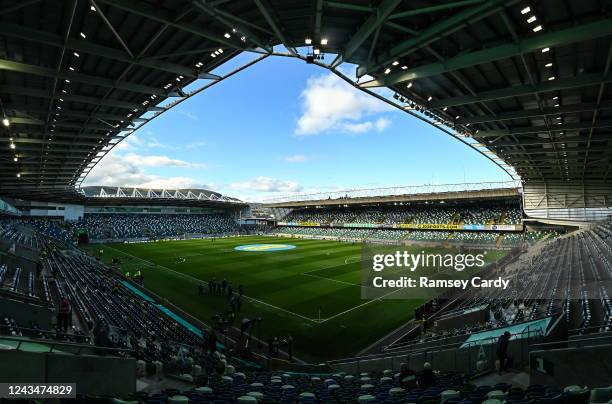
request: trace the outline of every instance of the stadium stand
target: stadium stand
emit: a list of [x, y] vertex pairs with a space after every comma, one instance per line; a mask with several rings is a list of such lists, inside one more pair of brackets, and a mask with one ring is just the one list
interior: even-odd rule
[[[216, 349], [205, 350], [207, 340], [205, 332], [186, 323], [166, 307], [143, 295], [121, 274], [76, 250], [62, 250], [34, 229], [48, 227], [37, 224], [30, 228], [33, 232], [29, 238], [20, 237], [15, 229], [1, 235], [16, 243], [40, 247], [43, 267], [39, 277], [18, 267], [10, 269], [7, 265], [0, 265], [0, 297], [3, 290], [14, 292], [10, 295], [13, 299], [25, 295], [57, 312], [63, 299], [67, 299], [71, 306], [70, 325], [68, 332], [60, 330], [58, 323], [47, 329], [33, 321], [20, 324], [0, 306], [0, 340], [2, 334], [34, 341], [46, 340], [88, 345], [103, 349], [122, 349], [144, 366], [152, 366], [159, 370], [164, 367], [167, 372], [181, 374], [185, 364], [176, 358], [189, 358], [189, 372], [213, 365], [209, 361], [220, 361], [222, 357], [212, 356]], [[25, 221], [19, 221], [19, 226], [24, 226]]]
[[326, 209], [294, 209], [282, 220], [288, 222], [333, 223], [351, 223], [404, 224], [412, 223], [417, 224], [449, 224], [454, 223], [477, 224], [521, 224], [521, 215], [519, 206], [509, 206], [494, 206], [485, 208], [473, 207], [450, 207], [446, 208], [436, 207], [431, 207], [414, 208], [406, 206], [384, 207], [377, 207]]
[[234, 220], [226, 216], [220, 215], [185, 215], [178, 214], [170, 215], [148, 214], [86, 214], [82, 220], [74, 224], [74, 228], [86, 231], [92, 240], [107, 239], [126, 239], [148, 237], [170, 237], [188, 233], [210, 235], [226, 235], [237, 231], [237, 226]]
[[165, 403], [189, 402], [286, 403], [376, 403], [449, 402], [453, 404], [461, 402], [514, 403], [526, 402], [583, 403], [603, 403], [610, 395], [609, 388], [593, 388], [574, 386], [560, 388], [537, 384], [521, 387], [505, 383], [490, 385], [478, 385], [471, 383], [459, 374], [422, 371], [413, 374], [408, 370], [403, 373], [387, 369], [380, 372], [364, 372], [349, 374], [343, 372], [324, 375], [315, 375], [288, 373], [284, 372], [256, 374], [238, 372], [231, 375], [214, 375], [209, 386], [186, 390], [168, 389], [156, 394], [140, 393], [123, 398], [127, 401]]
[[[437, 313], [438, 318], [441, 314], [448, 317], [480, 310], [486, 310], [485, 320], [473, 324], [466, 324], [458, 328], [449, 328], [436, 331], [432, 330], [418, 336], [418, 342], [424, 342], [471, 334], [479, 331], [497, 329], [522, 322], [545, 318], [558, 313], [564, 313], [563, 321], [568, 329], [575, 330], [577, 334], [602, 333], [612, 331], [612, 304], [610, 298], [610, 285], [609, 280], [612, 275], [612, 240], [610, 236], [611, 220], [590, 229], [574, 234], [548, 240], [544, 246], [534, 254], [530, 253], [528, 257], [517, 260], [516, 265], [504, 268], [502, 274], [515, 280], [511, 288], [502, 291], [485, 289], [458, 300], [460, 303], [451, 309]], [[399, 340], [396, 349], [406, 346], [407, 340]], [[496, 271], [491, 277], [500, 275]]]
[[[294, 209], [281, 219], [280, 226], [269, 232], [274, 234], [354, 240], [410, 242], [441, 242], [506, 247], [519, 246], [526, 242], [532, 244], [548, 237], [554, 237], [560, 233], [555, 230], [509, 232], [500, 230], [488, 231], [462, 231], [441, 229], [437, 230], [419, 230], [418, 226], [454, 226], [458, 229], [473, 226], [522, 226], [522, 215], [517, 204], [492, 205], [483, 207], [477, 205], [444, 207], [435, 206], [411, 207], [412, 206], [396, 206], [356, 207], [350, 206], [338, 208], [308, 208]], [[397, 228], [378, 228], [382, 226], [409, 226], [412, 230]]]

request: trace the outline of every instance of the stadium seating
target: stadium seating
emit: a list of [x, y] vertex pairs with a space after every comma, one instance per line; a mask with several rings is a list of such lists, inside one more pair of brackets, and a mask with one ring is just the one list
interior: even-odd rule
[[[520, 245], [523, 240], [523, 233], [514, 234], [512, 233], [499, 233], [475, 231], [446, 231], [414, 230], [384, 229], [368, 229], [321, 227], [280, 226], [272, 230], [269, 234], [282, 234], [350, 240], [389, 241], [393, 241], [442, 242], [446, 241], [464, 244], [496, 245], [497, 241], [501, 234], [503, 235], [502, 240], [503, 245], [510, 246]], [[536, 238], [535, 241], [542, 239]]]
[[[610, 299], [609, 280], [612, 276], [612, 237], [605, 238], [610, 226], [610, 221], [594, 229], [581, 232], [575, 235], [551, 240], [536, 256], [531, 258], [511, 273], [519, 282], [515, 287], [504, 291], [489, 291], [483, 290], [461, 305], [460, 310], [485, 304], [490, 304], [491, 312], [496, 313], [499, 320], [505, 324], [509, 324], [526, 319], [533, 319], [549, 315], [554, 311], [555, 306], [560, 304], [565, 311], [569, 327], [585, 332], [592, 327], [602, 332], [612, 330], [612, 303]], [[518, 289], [523, 292], [518, 294], [521, 298], [516, 299]]]
[[[142, 402], [159, 404], [172, 403], [295, 403], [303, 404], [326, 403], [396, 403], [501, 404], [544, 403], [566, 404], [609, 403], [611, 387], [588, 388], [573, 385], [561, 388], [535, 384], [523, 388], [504, 382], [491, 385], [478, 385], [469, 383], [463, 375], [449, 373], [436, 375], [431, 385], [417, 386], [400, 380], [401, 375], [388, 369], [381, 372], [365, 372], [353, 374], [339, 373], [321, 375], [274, 372], [245, 373], [241, 372], [234, 373], [231, 377], [220, 374], [216, 374], [209, 378], [207, 385], [189, 390], [168, 389], [152, 394], [140, 392], [117, 400], [113, 403]], [[415, 379], [421, 380], [418, 372]]]
[[112, 238], [123, 239], [150, 237], [171, 237], [187, 233], [204, 234], [225, 234], [237, 231], [237, 225], [231, 218], [221, 215], [199, 215], [177, 214], [168, 215], [152, 214], [86, 214], [83, 219], [74, 225], [75, 228], [86, 230], [91, 240]]
[[288, 222], [335, 223], [358, 223], [391, 224], [409, 223], [418, 224], [448, 224], [452, 223], [477, 224], [521, 224], [521, 214], [518, 206], [502, 206], [480, 207], [443, 207], [435, 206], [417, 208], [406, 206], [380, 207], [358, 207], [327, 209], [294, 209], [282, 220]]

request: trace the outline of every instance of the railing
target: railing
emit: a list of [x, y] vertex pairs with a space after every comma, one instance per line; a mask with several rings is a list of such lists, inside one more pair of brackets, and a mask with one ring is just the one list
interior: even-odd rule
[[[55, 337], [54, 339], [67, 338], [71, 338], [81, 340], [91, 339], [91, 337], [87, 335], [80, 335], [58, 332], [51, 330], [47, 330], [25, 327], [19, 326], [15, 326], [15, 327], [3, 324], [0, 324], [0, 339], [4, 338], [5, 335], [6, 330], [9, 330], [13, 328], [23, 333], [30, 334], [39, 334], [39, 333], [51, 335]], [[25, 338], [32, 338], [37, 339], [37, 337], [23, 336]], [[41, 339], [44, 341], [48, 341], [50, 339]], [[13, 337], [15, 336], [11, 334]]]
[[588, 346], [595, 345], [612, 345], [612, 331], [603, 332], [604, 336], [584, 336], [580, 338], [575, 338], [567, 340], [558, 341], [552, 342], [547, 342], [532, 344], [530, 346], [530, 350], [546, 350], [553, 349], [566, 348], [570, 346], [578, 346], [582, 347], [581, 343], [586, 342]]
[[67, 353], [75, 355], [90, 354], [107, 355], [116, 354], [114, 356], [134, 356], [135, 352], [134, 350], [118, 348], [103, 347], [87, 344], [72, 343], [66, 342], [52, 341], [45, 339], [30, 338], [28, 337], [19, 338], [12, 336], [6, 336], [0, 335], [0, 346], [3, 341], [11, 341], [16, 342], [16, 346], [11, 349], [23, 350], [24, 344], [30, 344], [32, 343], [45, 345], [49, 347], [49, 353], [55, 352], [60, 353]]
[[[414, 350], [409, 348], [405, 350], [390, 353], [388, 352], [378, 354], [374, 354], [357, 357], [341, 359], [329, 361], [327, 363], [332, 364], [358, 362], [368, 360], [395, 357], [426, 352], [440, 351], [446, 349], [458, 348], [466, 342], [464, 341], [459, 342], [436, 344], [434, 346], [420, 347], [416, 347]], [[540, 329], [534, 330], [527, 329], [519, 333], [511, 334], [511, 337], [520, 336], [520, 338], [515, 338], [516, 341], [533, 337], [540, 337], [544, 335]], [[499, 337], [489, 337], [476, 340], [470, 342], [470, 346], [490, 344], [498, 340]], [[466, 334], [466, 339], [470, 334]]]
[[[498, 337], [489, 337], [476, 341], [472, 341], [471, 345], [463, 346], [464, 342], [436, 346], [404, 353], [398, 353], [393, 355], [383, 354], [328, 362], [333, 371], [343, 371], [355, 373], [389, 369], [397, 370], [403, 362], [414, 370], [420, 370], [425, 362], [431, 363], [432, 367], [443, 372], [452, 371], [472, 376], [489, 372], [495, 369], [497, 356], [496, 351]], [[520, 367], [528, 364], [530, 348], [532, 342], [541, 340], [542, 334], [540, 330], [533, 331], [527, 330], [520, 333], [512, 334], [508, 352], [515, 360], [515, 365]]]

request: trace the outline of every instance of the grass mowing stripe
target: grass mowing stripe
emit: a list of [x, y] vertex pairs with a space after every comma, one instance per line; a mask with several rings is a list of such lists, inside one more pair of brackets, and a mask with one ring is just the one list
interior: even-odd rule
[[[150, 263], [159, 267], [176, 275], [189, 279], [197, 284], [202, 283], [208, 284], [208, 282], [199, 279], [191, 276], [171, 269], [164, 266], [158, 265], [151, 262], [122, 251], [121, 251], [109, 246], [107, 247], [119, 252], [145, 262]], [[253, 301], [258, 303], [275, 309], [276, 310], [282, 311], [287, 313], [301, 318], [305, 320], [312, 321], [314, 322], [315, 320], [276, 306], [270, 304], [248, 296], [244, 295], [244, 298], [250, 301]]]
[[[145, 276], [145, 286], [153, 292], [168, 299], [204, 322], [210, 322], [212, 315], [229, 310], [227, 296], [210, 295], [207, 288], [204, 296], [197, 296], [197, 283], [226, 278], [232, 285], [244, 284], [245, 293], [257, 301], [245, 301], [239, 318], [263, 317], [264, 321], [258, 332], [260, 338], [281, 337], [291, 334], [295, 342], [295, 354], [302, 359], [316, 363], [326, 359], [344, 357], [354, 354], [413, 317], [414, 308], [421, 304], [422, 300], [362, 300], [360, 291], [361, 245], [331, 241], [295, 239], [286, 237], [250, 236], [211, 240], [193, 240], [113, 245], [108, 255], [104, 254], [104, 262], [109, 262], [116, 251], [120, 251], [124, 270], [142, 269]], [[294, 250], [271, 252], [235, 252], [234, 247], [247, 244], [292, 244], [298, 246]], [[95, 252], [100, 247], [91, 247]], [[315, 276], [301, 275], [307, 273]]]

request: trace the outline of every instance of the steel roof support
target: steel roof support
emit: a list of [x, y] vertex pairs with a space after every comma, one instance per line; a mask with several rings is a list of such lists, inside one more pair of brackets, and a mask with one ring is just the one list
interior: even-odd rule
[[536, 126], [522, 127], [506, 130], [500, 130], [480, 131], [474, 136], [480, 138], [495, 137], [511, 135], [538, 134], [536, 133], [552, 132], [577, 131], [594, 128], [612, 128], [612, 121], [607, 120], [604, 121], [572, 123], [557, 125], [551, 127], [545, 126]]
[[98, 0], [99, 3], [103, 3], [108, 5], [151, 20], [156, 21], [175, 28], [201, 37], [234, 49], [244, 50], [244, 46], [238, 45], [223, 37], [204, 29], [197, 25], [186, 23], [179, 23], [174, 21], [174, 17], [159, 7], [155, 7], [131, 0]]
[[503, 8], [519, 2], [519, 0], [490, 0], [483, 4], [471, 7], [452, 16], [444, 20], [430, 26], [415, 37], [397, 44], [381, 54], [377, 57], [375, 62], [368, 66], [360, 66], [358, 69], [358, 76], [362, 76], [373, 72], [384, 66], [388, 65], [398, 58], [404, 57], [433, 42], [443, 37], [464, 27], [467, 22], [473, 23], [499, 11]]
[[[97, 105], [102, 105], [110, 107], [115, 107], [133, 110], [136, 109], [140, 111], [151, 111], [164, 110], [160, 107], [144, 107], [138, 103], [133, 103], [110, 99], [110, 101], [92, 97], [70, 94], [63, 94], [62, 98], [67, 101]], [[48, 91], [31, 88], [15, 86], [4, 86], [0, 85], [0, 93], [40, 98], [51, 99], [55, 98]]]
[[498, 99], [515, 97], [534, 94], [535, 93], [558, 91], [573, 88], [592, 86], [601, 84], [603, 82], [611, 82], [612, 78], [603, 76], [602, 74], [596, 73], [592, 74], [587, 74], [580, 76], [541, 82], [535, 86], [525, 85], [515, 86], [478, 93], [474, 95], [455, 97], [437, 100], [434, 100], [427, 105], [431, 109], [440, 109], [447, 107], [470, 104]]
[[281, 28], [280, 22], [277, 17], [272, 14], [271, 9], [269, 5], [266, 0], [254, 0], [255, 3], [267, 22], [274, 32], [276, 36], [290, 53], [293, 55], [297, 54], [296, 50], [292, 47], [289, 41], [283, 32]]
[[490, 122], [519, 119], [526, 119], [544, 116], [568, 114], [591, 111], [597, 108], [602, 109], [612, 109], [612, 101], [606, 101], [599, 104], [595, 103], [583, 103], [564, 105], [556, 107], [543, 108], [542, 112], [538, 109], [533, 109], [499, 113], [500, 114], [483, 115], [461, 118], [455, 121], [456, 123], [461, 125], [472, 124], [478, 124]]
[[[602, 109], [601, 105], [601, 101], [603, 96], [606, 83], [601, 83], [598, 92], [596, 106], [593, 110], [593, 114], [591, 122], [595, 124], [598, 116], [599, 110]], [[606, 59], [603, 75], [606, 79], [609, 75], [610, 69], [612, 62], [612, 43], [611, 41]], [[586, 148], [587, 148], [587, 152], [585, 156], [584, 162], [583, 173], [583, 179], [586, 172], [586, 167], [588, 159], [588, 151], [590, 147], [591, 139], [593, 134], [594, 126], [589, 132]]]
[[448, 2], [448, 1], [443, 4], [404, 11], [393, 14], [388, 18], [392, 19], [396, 19], [410, 17], [416, 15], [432, 13], [449, 9], [467, 6], [482, 3], [488, 0], [459, 0], [461, 1]]
[[421, 66], [385, 76], [378, 79], [362, 83], [361, 86], [366, 88], [388, 86], [438, 75], [461, 69], [537, 51], [546, 47], [561, 46], [585, 41], [607, 36], [612, 34], [612, 19], [609, 18], [543, 34], [517, 42], [509, 43], [485, 49], [456, 56], [439, 62]]
[[[148, 59], [136, 59], [136, 58], [116, 49], [92, 43], [87, 41], [68, 38], [66, 41], [66, 47], [78, 52], [90, 54], [107, 58], [113, 60], [134, 64], [143, 67], [193, 78], [197, 77], [214, 79], [219, 77], [213, 74], [202, 72], [198, 73], [195, 69], [188, 68], [181, 65], [163, 61], [159, 61]], [[0, 34], [35, 42], [58, 47], [64, 47], [64, 40], [59, 36], [51, 33], [17, 25], [8, 23], [4, 23], [0, 25]]]
[[201, 0], [192, 0], [192, 4], [199, 10], [205, 13], [220, 23], [224, 25], [230, 30], [236, 28], [241, 33], [245, 35], [247, 39], [268, 52], [272, 52], [272, 47], [268, 44], [247, 26], [246, 25], [236, 21], [231, 21], [218, 10], [209, 4]]
[[393, 11], [401, 2], [401, 0], [384, 0], [375, 11], [357, 31], [351, 38], [331, 64], [332, 69], [336, 67], [345, 61], [350, 59], [351, 57], [375, 30], [384, 23]]
[[137, 92], [149, 95], [167, 96], [167, 93], [162, 89], [124, 81], [123, 82], [115, 81], [104, 77], [94, 76], [66, 71], [57, 71], [44, 67], [12, 61], [4, 59], [0, 59], [0, 70], [4, 70], [46, 77], [57, 78], [93, 85], [112, 88], [116, 88], [128, 91]]

